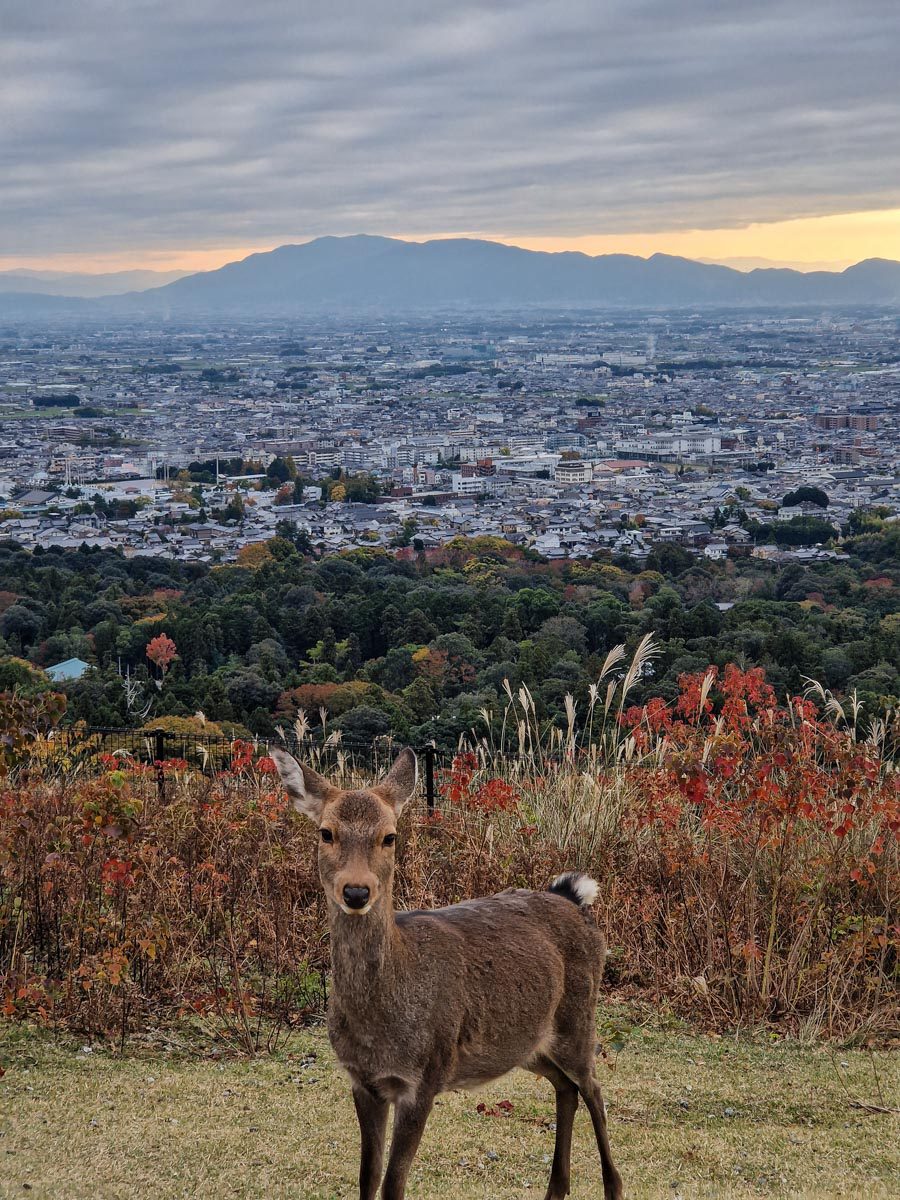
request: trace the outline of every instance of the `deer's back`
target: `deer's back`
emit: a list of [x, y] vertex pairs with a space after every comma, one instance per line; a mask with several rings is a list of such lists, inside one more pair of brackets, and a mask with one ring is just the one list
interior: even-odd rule
[[465, 969], [466, 963], [477, 962], [481, 968], [503, 973], [511, 963], [523, 957], [534, 962], [542, 953], [546, 955], [548, 969], [559, 963], [566, 969], [600, 979], [605, 953], [604, 939], [591, 918], [569, 900], [549, 892], [511, 889], [496, 895], [467, 901], [442, 908], [397, 913], [395, 919], [407, 947], [414, 954], [440, 949], [458, 967]]

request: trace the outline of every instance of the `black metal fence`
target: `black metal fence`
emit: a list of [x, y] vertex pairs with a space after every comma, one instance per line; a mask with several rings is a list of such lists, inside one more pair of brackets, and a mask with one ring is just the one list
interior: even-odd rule
[[[162, 790], [166, 768], [182, 763], [193, 770], [208, 774], [231, 768], [237, 762], [265, 757], [272, 746], [284, 747], [301, 757], [312, 757], [316, 767], [324, 772], [350, 768], [375, 774], [385, 771], [404, 744], [388, 737], [370, 741], [331, 738], [313, 733], [301, 743], [276, 739], [243, 739], [161, 729], [149, 730], [81, 726], [56, 730], [53, 736], [71, 759], [92, 763], [105, 754], [154, 767]], [[437, 775], [441, 767], [450, 765], [453, 755], [429, 745], [414, 748], [419, 760], [422, 786], [429, 811], [434, 811], [437, 798]]]
[[[56, 729], [52, 735], [70, 761], [94, 764], [104, 755], [113, 755], [154, 768], [161, 795], [165, 794], [167, 773], [183, 764], [184, 768], [210, 775], [224, 770], [251, 769], [258, 759], [266, 756], [272, 747], [286, 748], [326, 775], [354, 773], [374, 778], [384, 773], [406, 743], [387, 735], [369, 741], [331, 735], [311, 730], [299, 744], [295, 738], [239, 738], [163, 729], [148, 730], [85, 726]], [[536, 756], [493, 749], [477, 756], [482, 766], [504, 770], [544, 773], [564, 765], [568, 768], [577, 763], [597, 769], [596, 747], [581, 746], [576, 750], [566, 750], [559, 745], [550, 751], [544, 748]], [[449, 772], [458, 751], [445, 750], [431, 744], [413, 746], [418, 758], [421, 786], [429, 812], [435, 811], [443, 773]]]

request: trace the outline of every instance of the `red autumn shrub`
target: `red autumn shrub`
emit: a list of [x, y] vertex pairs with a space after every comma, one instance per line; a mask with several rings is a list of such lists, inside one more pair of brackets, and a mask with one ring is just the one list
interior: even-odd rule
[[472, 804], [477, 808], [486, 813], [507, 811], [513, 809], [517, 802], [517, 795], [514, 788], [501, 778], [492, 778], [480, 786], [472, 798]]
[[478, 756], [471, 752], [454, 754], [449, 772], [443, 773], [440, 780], [440, 792], [451, 804], [464, 804], [470, 800], [472, 782], [479, 768]]
[[721, 677], [715, 669], [680, 679], [681, 693], [671, 706], [657, 700], [625, 712], [622, 725], [648, 758], [622, 823], [643, 871], [644, 886], [624, 903], [645, 924], [637, 957], [645, 973], [693, 982], [697, 999], [715, 1016], [744, 1020], [789, 1016], [828, 1028], [885, 1018], [896, 995], [900, 930], [896, 917], [900, 888], [896, 840], [900, 825], [898, 775], [875, 742], [860, 743], [851, 727], [823, 718], [811, 700], [795, 697], [787, 707], [779, 705], [762, 672], [729, 666]]
[[[536, 748], [525, 758], [495, 754], [484, 746], [456, 754], [438, 778], [442, 809], [433, 817], [414, 804], [401, 823], [396, 890], [401, 907], [433, 907], [512, 886], [541, 888], [564, 868], [586, 869], [601, 883], [597, 914], [611, 945], [608, 980], [625, 994], [650, 997], [715, 1027], [773, 1021], [797, 1031], [843, 1035], [884, 1031], [895, 1021], [900, 965], [899, 775], [883, 747], [889, 738], [863, 740], [849, 722], [826, 716], [807, 698], [780, 705], [761, 673], [730, 667], [685, 677], [672, 704], [656, 699], [623, 712], [614, 740], [543, 758]], [[91, 753], [71, 776], [54, 765], [38, 733], [22, 750], [0, 793], [0, 1009], [9, 1016], [32, 1015], [118, 1036], [143, 1024], [189, 1014], [253, 1050], [269, 1031], [320, 1006], [328, 962], [325, 902], [317, 879], [313, 830], [290, 811], [269, 759], [249, 740], [234, 741], [227, 766], [206, 776], [183, 760], [143, 765], [126, 756]], [[348, 786], [368, 777], [366, 771], [343, 776]]]
[[136, 774], [116, 762], [115, 769], [89, 779], [36, 778], [0, 793], [0, 1004], [7, 1015], [35, 1015], [92, 1031], [121, 1031], [188, 1012], [209, 1014], [248, 1050], [279, 1022], [299, 1018], [318, 1006], [325, 959], [321, 944], [322, 900], [314, 870], [310, 830], [290, 819], [280, 790], [256, 775], [208, 777], [180, 772], [161, 799], [154, 771]]

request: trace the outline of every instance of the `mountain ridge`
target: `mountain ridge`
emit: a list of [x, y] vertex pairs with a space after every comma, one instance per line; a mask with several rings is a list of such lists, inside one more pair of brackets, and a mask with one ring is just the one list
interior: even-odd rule
[[[900, 304], [900, 261], [868, 258], [841, 271], [800, 272], [786, 267], [759, 267], [749, 271], [658, 253], [646, 258], [623, 254], [590, 256], [580, 251], [536, 251], [471, 237], [414, 242], [363, 234], [344, 237], [326, 236], [303, 243], [288, 243], [212, 270], [190, 274], [158, 287], [117, 295], [114, 312], [133, 316], [270, 315], [363, 309], [390, 311], [546, 307], [772, 307]], [[77, 302], [83, 315], [105, 315], [113, 310], [102, 298]], [[0, 294], [0, 312], [7, 316], [15, 301], [9, 294]], [[40, 293], [31, 293], [30, 315], [40, 311]]]
[[187, 271], [160, 271], [148, 269], [138, 269], [98, 273], [26, 269], [19, 268], [10, 270], [0, 270], [0, 293], [16, 293], [60, 296], [67, 298], [96, 298], [124, 294], [163, 286], [186, 275]]

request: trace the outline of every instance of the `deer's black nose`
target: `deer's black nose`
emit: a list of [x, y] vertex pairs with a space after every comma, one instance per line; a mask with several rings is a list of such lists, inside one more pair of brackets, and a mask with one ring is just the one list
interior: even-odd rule
[[370, 891], [369, 887], [361, 887], [345, 886], [343, 890], [343, 896], [345, 904], [352, 909], [358, 910], [364, 908], [369, 901]]

